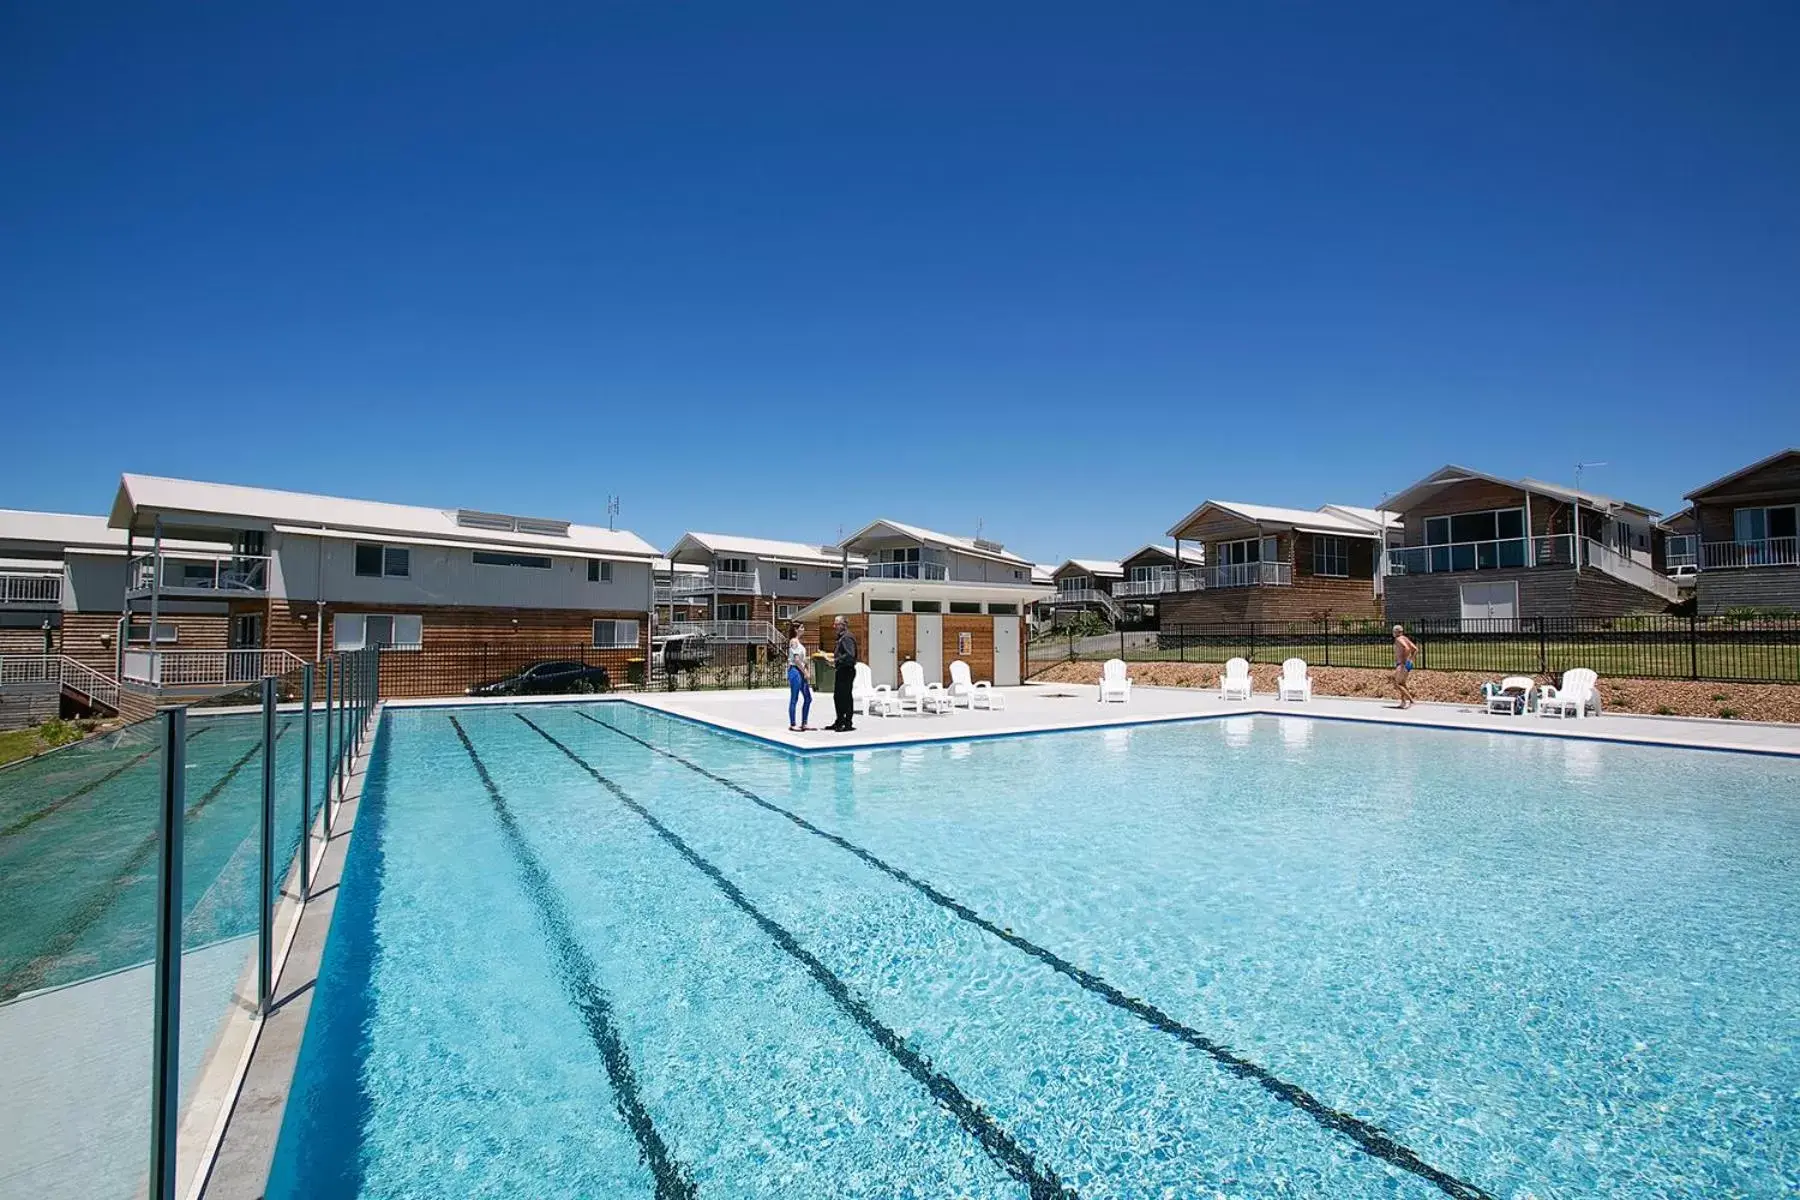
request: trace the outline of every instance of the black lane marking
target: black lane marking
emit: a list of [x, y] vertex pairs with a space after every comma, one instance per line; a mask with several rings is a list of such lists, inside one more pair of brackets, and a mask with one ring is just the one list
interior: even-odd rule
[[[158, 752], [159, 746], [153, 746], [104, 775], [36, 811], [0, 829], [0, 838], [7, 838], [22, 832], [38, 821], [58, 811], [116, 778], [131, 768], [143, 762]], [[190, 743], [213, 727], [204, 725], [188, 734], [187, 739]]]
[[[85, 934], [116, 902], [136, 873], [155, 851], [161, 831], [153, 831], [139, 843], [110, 880], [91, 894], [69, 923], [62, 928], [44, 950], [0, 980], [0, 1002], [5, 1002], [38, 985], [51, 967], [74, 947]], [[217, 798], [238, 774], [262, 749], [260, 737], [200, 799], [187, 807], [184, 814], [184, 825]], [[291, 721], [277, 729], [276, 745], [292, 725]]]
[[1027, 1186], [1031, 1200], [1054, 1200], [1079, 1194], [1063, 1183], [1051, 1168], [1039, 1165], [1030, 1151], [1022, 1146], [956, 1084], [875, 1015], [822, 961], [801, 946], [793, 934], [758, 909], [734, 883], [614, 782], [520, 712], [513, 714], [584, 770], [704, 875], [738, 908], [751, 918], [779, 947], [803, 965], [829, 996], [882, 1048], [951, 1113], [1007, 1173]]
[[552, 945], [554, 967], [569, 1001], [581, 1017], [594, 1047], [599, 1051], [614, 1092], [616, 1106], [638, 1143], [640, 1158], [651, 1170], [658, 1200], [695, 1197], [698, 1193], [686, 1167], [675, 1159], [660, 1136], [640, 1096], [634, 1069], [614, 1021], [612, 1003], [597, 981], [597, 966], [580, 942], [554, 882], [522, 832], [516, 818], [459, 721], [451, 715], [451, 723], [487, 791], [526, 892]]
[[1102, 978], [1066, 960], [1050, 950], [993, 923], [963, 903], [857, 845], [760, 796], [732, 780], [582, 711], [573, 713], [676, 762], [848, 852], [870, 866], [909, 887], [954, 915], [1033, 957], [1095, 995], [1209, 1056], [1231, 1074], [1253, 1082], [1277, 1099], [1302, 1112], [1328, 1130], [1346, 1136], [1371, 1155], [1407, 1171], [1459, 1200], [1496, 1200], [1491, 1193], [1427, 1163], [1419, 1155], [1379, 1127], [1328, 1105], [1300, 1086], [1283, 1079], [1148, 1002], [1126, 994]]

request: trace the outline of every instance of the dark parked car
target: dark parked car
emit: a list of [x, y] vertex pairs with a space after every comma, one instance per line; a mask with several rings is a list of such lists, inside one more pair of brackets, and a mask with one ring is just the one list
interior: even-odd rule
[[605, 692], [611, 689], [609, 677], [605, 667], [571, 660], [539, 662], [510, 677], [469, 688], [467, 694], [486, 696]]

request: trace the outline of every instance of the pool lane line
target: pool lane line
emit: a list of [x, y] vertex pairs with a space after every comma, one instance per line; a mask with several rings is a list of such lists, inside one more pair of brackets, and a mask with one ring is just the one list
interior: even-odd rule
[[552, 961], [568, 1000], [581, 1017], [590, 1039], [600, 1055], [613, 1090], [617, 1109], [637, 1140], [640, 1156], [651, 1172], [659, 1200], [695, 1197], [698, 1192], [687, 1167], [675, 1158], [660, 1136], [640, 1096], [634, 1068], [614, 1020], [612, 1003], [598, 981], [597, 965], [579, 941], [555, 883], [525, 837], [514, 814], [460, 722], [452, 715], [450, 722], [483, 783], [526, 892], [551, 943]]
[[782, 950], [799, 962], [846, 1014], [940, 1103], [1010, 1176], [1027, 1185], [1031, 1200], [1058, 1200], [1079, 1197], [1074, 1188], [1064, 1184], [1051, 1168], [1039, 1164], [1031, 1152], [1020, 1144], [956, 1084], [875, 1015], [871, 1008], [819, 959], [803, 947], [792, 933], [764, 913], [727, 877], [613, 781], [519, 711], [514, 715], [585, 771], [714, 884], [738, 908], [751, 918]]
[[[0, 1004], [9, 1001], [28, 990], [64, 955], [68, 953], [117, 900], [133, 874], [155, 851], [161, 831], [153, 831], [137, 845], [114, 876], [93, 893], [77, 912], [73, 923], [64, 926], [46, 949], [0, 980]], [[183, 826], [212, 802], [262, 748], [260, 737], [200, 799], [185, 809]], [[291, 721], [277, 729], [276, 744], [295, 723]]]
[[1380, 1127], [1326, 1104], [1301, 1086], [1288, 1081], [1142, 999], [1125, 994], [1113, 984], [1045, 948], [985, 918], [971, 907], [859, 846], [758, 795], [743, 785], [622, 729], [576, 710], [574, 714], [674, 761], [846, 851], [868, 865], [907, 886], [950, 913], [1035, 958], [1107, 1002], [1210, 1057], [1231, 1074], [1255, 1083], [1276, 1099], [1306, 1114], [1323, 1128], [1349, 1138], [1369, 1154], [1412, 1174], [1458, 1200], [1495, 1200], [1492, 1194], [1428, 1163]]
[[[60, 798], [0, 829], [0, 839], [12, 837], [107, 783], [157, 753], [161, 746], [154, 746], [131, 758], [117, 768]], [[186, 736], [189, 743], [210, 730], [212, 726], [202, 725]]]

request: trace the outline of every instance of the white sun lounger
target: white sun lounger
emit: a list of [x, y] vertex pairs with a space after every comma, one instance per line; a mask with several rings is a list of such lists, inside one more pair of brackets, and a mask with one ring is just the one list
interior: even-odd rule
[[1544, 684], [1539, 692], [1538, 715], [1583, 718], [1590, 707], [1597, 716], [1601, 711], [1601, 701], [1597, 686], [1598, 680], [1597, 672], [1586, 668], [1573, 668], [1563, 674], [1561, 686]]
[[1309, 702], [1312, 697], [1312, 683], [1305, 660], [1293, 656], [1283, 662], [1280, 676], [1277, 682], [1277, 701], [1292, 699]]
[[1099, 687], [1098, 699], [1102, 704], [1109, 701], [1128, 702], [1130, 697], [1131, 682], [1127, 674], [1127, 667], [1123, 660], [1116, 658], [1105, 661], [1103, 667]]
[[1222, 700], [1240, 699], [1249, 700], [1252, 694], [1252, 683], [1247, 660], [1240, 657], [1235, 657], [1227, 661], [1221, 678], [1220, 695]]
[[961, 703], [971, 709], [984, 708], [997, 711], [1005, 708], [1004, 695], [994, 689], [990, 681], [972, 681], [971, 670], [965, 661], [958, 659], [951, 663], [951, 681], [948, 692], [953, 703]]

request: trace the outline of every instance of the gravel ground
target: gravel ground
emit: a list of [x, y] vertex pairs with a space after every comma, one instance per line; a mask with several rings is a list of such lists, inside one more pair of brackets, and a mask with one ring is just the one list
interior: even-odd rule
[[[1792, 723], [1800, 723], [1800, 685], [1731, 683], [1601, 678], [1600, 691], [1606, 711]], [[1311, 667], [1315, 693], [1337, 696], [1395, 696], [1391, 670]], [[1412, 690], [1420, 700], [1460, 703], [1475, 703], [1482, 683], [1499, 680], [1494, 674], [1419, 670], [1412, 676]], [[1147, 686], [1217, 688], [1222, 668], [1218, 665], [1144, 662], [1129, 664], [1131, 679]], [[1097, 683], [1101, 664], [1092, 662], [1062, 663], [1032, 677], [1035, 682]], [[1257, 692], [1273, 692], [1280, 667], [1274, 664], [1252, 665], [1252, 674]], [[1538, 683], [1556, 682], [1549, 677], [1535, 677]]]

